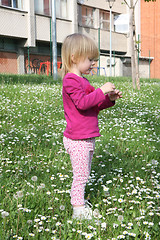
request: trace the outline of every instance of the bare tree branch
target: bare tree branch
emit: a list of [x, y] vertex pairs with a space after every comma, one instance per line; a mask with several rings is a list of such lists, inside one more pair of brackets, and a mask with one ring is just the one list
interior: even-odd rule
[[135, 5], [134, 3], [134, 7], [135, 7], [138, 1], [139, 0], [136, 0]]
[[125, 0], [124, 0], [125, 4], [130, 8], [130, 7], [127, 1]]

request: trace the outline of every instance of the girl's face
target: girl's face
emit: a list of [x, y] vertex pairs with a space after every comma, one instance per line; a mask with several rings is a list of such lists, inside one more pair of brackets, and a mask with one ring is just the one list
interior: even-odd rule
[[76, 63], [75, 65], [75, 69], [77, 72], [76, 74], [81, 76], [83, 74], [89, 74], [95, 64], [96, 61], [92, 59], [89, 59], [87, 56], [87, 58], [83, 60], [83, 59]]

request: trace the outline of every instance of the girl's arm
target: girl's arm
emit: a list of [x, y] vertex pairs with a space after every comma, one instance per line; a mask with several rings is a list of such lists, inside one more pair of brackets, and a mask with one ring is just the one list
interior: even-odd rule
[[98, 104], [98, 110], [100, 111], [107, 108], [111, 107], [115, 105], [115, 101], [111, 101], [108, 94], [106, 95], [105, 96], [105, 100], [102, 102]]
[[70, 76], [70, 77], [64, 79], [63, 82], [63, 88], [70, 97], [74, 103], [78, 110], [86, 110], [93, 107], [98, 105], [99, 103], [104, 102], [106, 97], [105, 96], [101, 89], [99, 88], [92, 92], [88, 94], [86, 94], [79, 79], [80, 78], [75, 78]]
[[118, 91], [120, 90], [117, 90], [113, 91], [109, 93], [105, 96], [105, 101], [104, 101], [99, 104], [98, 103], [98, 107], [99, 111], [105, 109], [114, 105], [115, 105], [115, 100], [120, 99], [118, 98], [122, 98], [122, 92]]

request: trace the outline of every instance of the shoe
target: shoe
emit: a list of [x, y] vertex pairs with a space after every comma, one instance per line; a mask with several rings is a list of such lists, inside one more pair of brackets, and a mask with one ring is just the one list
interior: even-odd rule
[[92, 220], [92, 214], [93, 216], [92, 211], [92, 210], [88, 208], [84, 208], [84, 209], [76, 213], [74, 212], [72, 216], [73, 219], [84, 220]]
[[73, 219], [84, 220], [92, 220], [93, 214], [93, 212], [91, 208], [92, 207], [92, 203], [91, 205], [88, 201], [85, 201], [85, 204], [83, 208], [82, 206], [80, 210], [80, 208], [76, 209], [73, 209], [73, 213], [72, 217]]
[[100, 222], [99, 218], [101, 218], [101, 216], [98, 209], [96, 209], [93, 211], [92, 212], [92, 207], [93, 207], [91, 203], [86, 200], [85, 199], [85, 203], [84, 207], [79, 208], [77, 209], [73, 209], [73, 213], [72, 217], [73, 219], [82, 220], [94, 220], [98, 225]]
[[[96, 218], [100, 218], [101, 215], [100, 214], [98, 209], [94, 209], [94, 211], [92, 211], [92, 217]], [[88, 208], [92, 208], [93, 206], [89, 201], [85, 200], [85, 207]]]
[[94, 206], [87, 200], [85, 200], [85, 206], [88, 207], [92, 208]]

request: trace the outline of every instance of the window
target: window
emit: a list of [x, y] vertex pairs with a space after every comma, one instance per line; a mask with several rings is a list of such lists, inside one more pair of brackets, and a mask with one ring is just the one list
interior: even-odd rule
[[9, 52], [9, 50], [13, 51], [17, 51], [18, 41], [13, 39], [5, 38], [0, 38], [0, 49], [3, 50], [8, 50]]
[[81, 6], [81, 25], [83, 26], [94, 27], [94, 9], [89, 7], [83, 6]]
[[35, 6], [35, 12], [39, 14], [47, 15], [51, 15], [51, 10], [50, 6], [51, 6], [50, 4], [51, 0], [34, 0]]
[[11, 7], [11, 0], [2, 0], [1, 3], [2, 5]]
[[56, 0], [56, 16], [60, 18], [67, 18], [67, 0]]
[[50, 0], [44, 0], [44, 14], [47, 15], [51, 15], [50, 12]]
[[22, 9], [23, 4], [23, 0], [1, 0], [1, 5], [14, 8]]
[[0, 38], [0, 49], [4, 49], [4, 39]]
[[109, 30], [110, 28], [110, 13], [106, 11], [100, 11], [100, 28], [105, 30]]

